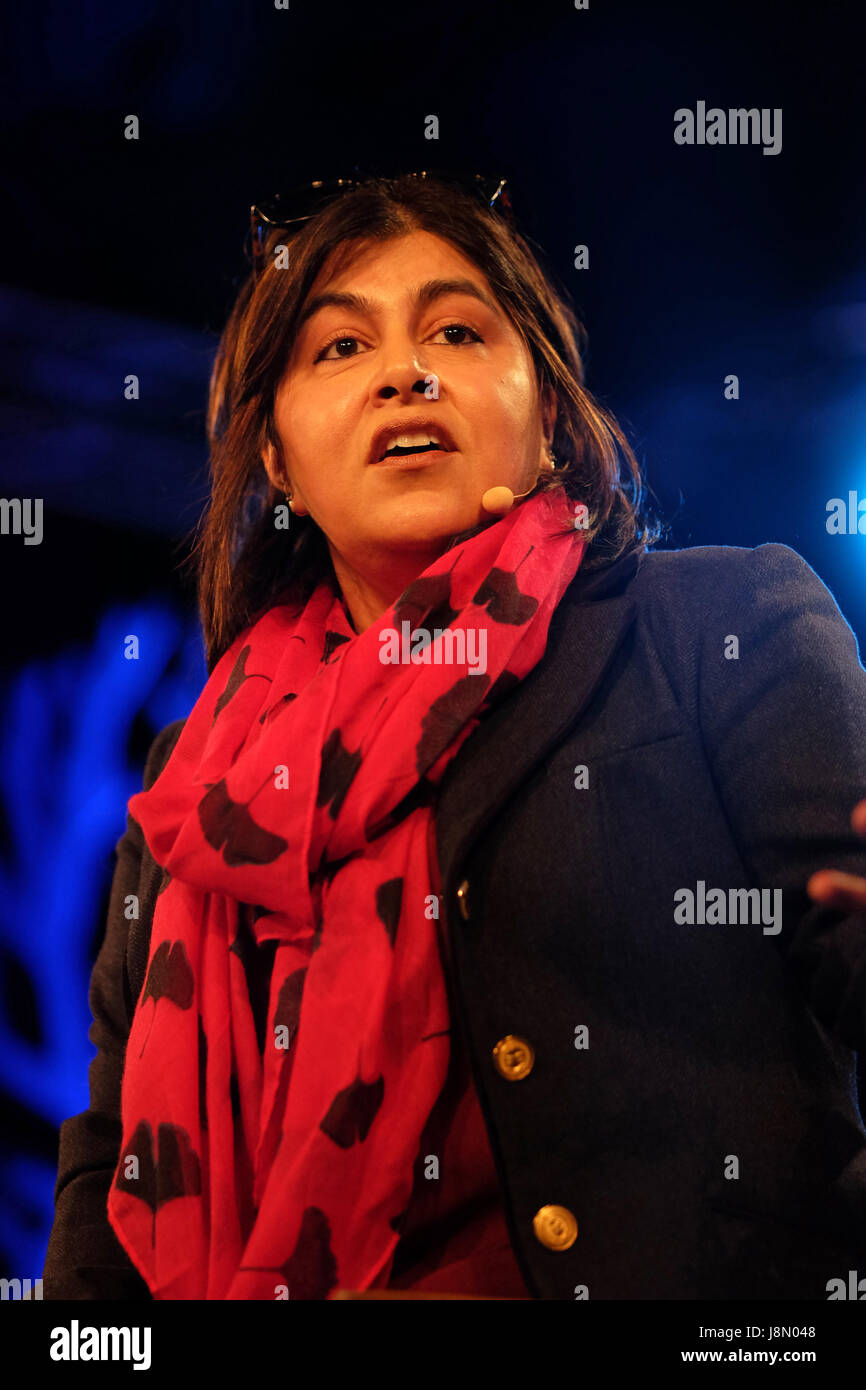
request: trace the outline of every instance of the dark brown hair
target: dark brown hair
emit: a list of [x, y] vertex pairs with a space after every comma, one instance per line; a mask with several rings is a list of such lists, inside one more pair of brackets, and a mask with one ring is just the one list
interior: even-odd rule
[[251, 273], [242, 283], [221, 338], [211, 377], [207, 422], [212, 483], [210, 500], [199, 522], [189, 561], [197, 570], [199, 606], [209, 672], [246, 625], [280, 598], [304, 603], [323, 576], [336, 581], [325, 536], [309, 515], [291, 516], [291, 530], [276, 529], [273, 506], [282, 500], [269, 482], [261, 456], [265, 443], [279, 444], [273, 425], [274, 401], [308, 293], [324, 266], [337, 273], [368, 245], [424, 229], [451, 243], [481, 270], [533, 357], [540, 390], [549, 385], [558, 405], [552, 445], [559, 464], [555, 474], [543, 474], [537, 489], [560, 487], [589, 510], [584, 569], [608, 564], [631, 549], [643, 549], [659, 540], [659, 523], [645, 520], [642, 511], [646, 489], [636, 459], [618, 422], [584, 386], [585, 331], [564, 289], [558, 288], [524, 237], [477, 200], [443, 183], [404, 176], [394, 179], [374, 178], [322, 208], [289, 243], [289, 266], [281, 269], [272, 256], [287, 234], [272, 230], [265, 244], [265, 269], [256, 283]]

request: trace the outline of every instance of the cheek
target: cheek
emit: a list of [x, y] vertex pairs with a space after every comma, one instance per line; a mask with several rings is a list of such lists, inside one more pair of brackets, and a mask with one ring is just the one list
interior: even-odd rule
[[320, 448], [324, 440], [347, 439], [356, 423], [358, 410], [357, 399], [348, 392], [342, 393], [332, 388], [326, 392], [317, 391], [314, 383], [296, 389], [284, 404], [280, 420], [286, 436], [296, 442], [297, 449]]
[[321, 446], [321, 436], [324, 431], [323, 412], [315, 409], [309, 400], [304, 404], [298, 395], [294, 394], [282, 401], [275, 415], [275, 419], [286, 457], [293, 460], [296, 466], [304, 464]]
[[497, 433], [510, 436], [511, 440], [518, 440], [530, 431], [534, 415], [534, 393], [523, 372], [516, 371], [502, 377], [497, 381], [495, 392], [488, 396], [486, 407], [483, 413]]

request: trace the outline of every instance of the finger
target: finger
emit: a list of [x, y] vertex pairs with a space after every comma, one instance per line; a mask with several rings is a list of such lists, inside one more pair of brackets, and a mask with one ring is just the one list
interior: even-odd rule
[[855, 805], [851, 818], [851, 823], [856, 833], [866, 839], [866, 798]]
[[817, 902], [855, 912], [866, 911], [866, 879], [834, 870], [822, 870], [812, 875], [807, 884], [807, 892]]

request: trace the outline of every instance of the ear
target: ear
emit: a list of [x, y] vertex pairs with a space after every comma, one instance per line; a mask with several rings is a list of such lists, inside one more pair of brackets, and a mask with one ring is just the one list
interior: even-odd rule
[[549, 439], [552, 443], [555, 426], [558, 413], [558, 403], [555, 393], [549, 384], [544, 385], [541, 395], [541, 410], [545, 439]]
[[285, 492], [285, 481], [279, 451], [273, 443], [267, 441], [264, 445], [261, 455], [263, 464], [267, 475], [274, 488], [279, 492]]

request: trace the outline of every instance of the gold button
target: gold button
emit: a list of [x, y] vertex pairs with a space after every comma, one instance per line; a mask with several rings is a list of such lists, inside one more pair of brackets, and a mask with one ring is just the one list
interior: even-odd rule
[[577, 1238], [578, 1226], [576, 1218], [569, 1209], [558, 1205], [548, 1205], [539, 1209], [533, 1219], [535, 1235], [542, 1245], [552, 1250], [564, 1250], [570, 1248]]
[[464, 880], [457, 889], [457, 899], [460, 911], [464, 921], [469, 921], [468, 892], [469, 887], [468, 880]]
[[504, 1078], [511, 1080], [519, 1080], [528, 1075], [533, 1068], [535, 1056], [532, 1046], [523, 1038], [513, 1035], [507, 1035], [496, 1044], [492, 1054], [497, 1069]]

